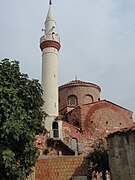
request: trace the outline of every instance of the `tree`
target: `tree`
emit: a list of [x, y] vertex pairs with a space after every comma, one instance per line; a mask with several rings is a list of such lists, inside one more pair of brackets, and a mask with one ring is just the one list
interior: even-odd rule
[[106, 171], [109, 171], [109, 164], [107, 150], [105, 148], [102, 140], [100, 140], [94, 149], [93, 152], [90, 153], [87, 158], [88, 160], [88, 170], [90, 175], [93, 172], [99, 173], [102, 172], [102, 174], [103, 180], [106, 180]]
[[42, 97], [42, 90], [40, 85], [37, 80], [29, 80], [27, 75], [20, 72], [19, 66], [19, 62], [15, 61], [10, 61], [7, 59], [0, 61], [0, 179], [5, 180], [22, 180], [30, 174], [32, 167], [36, 163], [38, 151], [34, 144], [36, 134], [44, 133], [45, 131], [42, 121], [45, 116], [45, 114], [42, 109], [43, 102]]

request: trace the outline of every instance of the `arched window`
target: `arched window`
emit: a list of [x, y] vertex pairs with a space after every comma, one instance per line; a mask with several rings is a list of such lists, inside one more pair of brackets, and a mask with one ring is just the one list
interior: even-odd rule
[[73, 151], [77, 151], [78, 147], [77, 139], [76, 138], [72, 138], [71, 143], [71, 148]]
[[77, 106], [78, 102], [77, 101], [77, 97], [74, 95], [72, 95], [68, 97], [68, 105], [71, 106]]
[[84, 104], [88, 104], [93, 102], [93, 97], [90, 95], [85, 95], [84, 100]]
[[59, 133], [58, 122], [54, 122], [52, 123], [53, 137], [55, 138], [59, 138]]

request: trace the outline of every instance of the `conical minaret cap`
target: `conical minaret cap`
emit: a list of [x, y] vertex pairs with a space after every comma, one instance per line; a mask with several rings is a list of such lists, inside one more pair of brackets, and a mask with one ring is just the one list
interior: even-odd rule
[[52, 3], [53, 2], [49, 1], [49, 7], [45, 23], [44, 34], [41, 38], [40, 41], [40, 46], [41, 50], [42, 50], [48, 47], [52, 47], [58, 50], [58, 52], [61, 46], [60, 45], [60, 38], [57, 31], [57, 27], [56, 22], [53, 15], [52, 8]]
[[46, 35], [51, 34], [53, 33], [58, 34], [57, 31], [57, 27], [56, 23], [52, 10], [52, 2], [50, 1], [49, 5], [49, 9], [47, 15], [45, 23], [45, 33]]
[[48, 15], [47, 13], [46, 21], [50, 20], [54, 21], [54, 16], [52, 10], [52, 2], [50, 0], [49, 6]]

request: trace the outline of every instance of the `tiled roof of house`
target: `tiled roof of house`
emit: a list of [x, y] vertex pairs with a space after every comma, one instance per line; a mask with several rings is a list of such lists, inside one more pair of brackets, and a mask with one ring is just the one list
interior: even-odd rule
[[129, 132], [133, 132], [134, 131], [135, 133], [135, 124], [134, 122], [132, 126], [120, 129], [120, 130], [109, 133], [107, 137], [113, 136], [117, 134], [119, 134], [117, 135]]

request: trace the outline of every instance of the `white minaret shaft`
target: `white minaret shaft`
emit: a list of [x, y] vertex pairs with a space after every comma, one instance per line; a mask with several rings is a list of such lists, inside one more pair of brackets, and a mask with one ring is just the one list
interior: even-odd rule
[[42, 82], [43, 94], [44, 104], [43, 108], [44, 110], [48, 115], [48, 117], [46, 119], [45, 126], [47, 130], [51, 130], [51, 124], [54, 119], [58, 116], [58, 54], [60, 47], [60, 39], [57, 33], [56, 24], [56, 23], [53, 16], [52, 9], [52, 4], [50, 0], [50, 3], [49, 8], [45, 23], [45, 34], [41, 37], [40, 42], [40, 47], [42, 51]]

